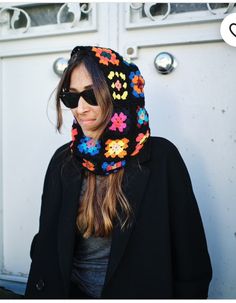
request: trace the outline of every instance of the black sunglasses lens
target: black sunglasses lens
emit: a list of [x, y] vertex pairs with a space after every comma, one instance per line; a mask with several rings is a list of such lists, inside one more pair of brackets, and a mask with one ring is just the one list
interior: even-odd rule
[[85, 101], [91, 105], [95, 106], [98, 105], [96, 98], [94, 94], [94, 93], [93, 89], [88, 89], [90, 90], [86, 90], [81, 93], [81, 94], [85, 100]]
[[93, 91], [92, 89], [90, 90], [86, 90], [80, 93], [64, 92], [61, 93], [60, 98], [66, 107], [73, 109], [77, 107], [78, 105], [79, 100], [81, 96], [84, 98], [87, 103], [94, 106], [98, 105]]
[[69, 92], [63, 92], [60, 96], [60, 98], [65, 106], [71, 109], [76, 108], [78, 105], [79, 98], [78, 94]]

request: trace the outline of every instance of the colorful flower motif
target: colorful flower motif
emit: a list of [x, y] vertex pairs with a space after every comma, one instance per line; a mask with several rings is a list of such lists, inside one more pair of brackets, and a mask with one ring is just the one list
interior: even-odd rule
[[127, 125], [127, 124], [123, 122], [126, 121], [127, 117], [123, 112], [118, 113], [120, 114], [116, 113], [115, 113], [111, 119], [112, 123], [113, 124], [109, 127], [109, 131], [110, 130], [116, 131], [118, 129], [121, 133], [125, 129]]
[[78, 133], [78, 130], [75, 128], [73, 128], [71, 133], [72, 137], [72, 141], [75, 141], [75, 137]]
[[139, 152], [143, 147], [143, 145], [141, 144], [137, 144], [134, 151], [131, 155], [132, 156], [134, 156], [139, 153]]
[[129, 76], [129, 77], [131, 81], [131, 86], [133, 89], [132, 93], [133, 93], [134, 96], [138, 98], [140, 97], [144, 97], [144, 86], [145, 82], [139, 70], [135, 71], [137, 72], [131, 72]]
[[148, 114], [145, 108], [142, 108], [138, 106], [137, 111], [137, 118], [138, 122], [137, 126], [140, 128], [142, 125], [146, 125], [148, 122], [149, 121]]
[[103, 48], [99, 48], [93, 47], [92, 50], [93, 51], [95, 52], [96, 57], [100, 58], [99, 63], [103, 64], [108, 66], [109, 64], [110, 63], [114, 65], [119, 65], [119, 61], [116, 57], [116, 54], [114, 53], [109, 49]]
[[122, 138], [124, 139], [110, 140], [112, 139], [107, 140], [105, 144], [107, 145], [105, 149], [107, 152], [105, 154], [106, 157], [110, 157], [114, 158], [117, 156], [120, 158], [122, 158], [127, 155], [127, 152], [125, 150], [128, 146], [128, 144], [126, 144], [130, 141], [126, 138]]
[[137, 142], [139, 143], [136, 146], [134, 152], [130, 155], [133, 156], [134, 156], [139, 153], [139, 151], [143, 148], [144, 144], [150, 135], [150, 133], [148, 129], [146, 133], [146, 134], [141, 133], [137, 136], [136, 141]]
[[94, 171], [95, 169], [95, 167], [93, 163], [85, 159], [83, 159], [84, 163], [83, 161], [82, 165], [91, 171]]
[[150, 133], [148, 129], [146, 133], [147, 134], [140, 133], [136, 139], [136, 143], [137, 142], [140, 144], [144, 144], [150, 135]]
[[102, 167], [103, 170], [107, 172], [113, 170], [115, 171], [113, 172], [116, 172], [118, 168], [124, 167], [126, 165], [126, 161], [124, 160], [118, 162], [117, 163], [115, 162], [103, 162]]
[[107, 77], [108, 77], [108, 79], [112, 81], [111, 88], [114, 90], [112, 94], [114, 100], [118, 99], [119, 100], [124, 100], [127, 98], [128, 94], [127, 87], [126, 76], [124, 73], [120, 72], [118, 72], [110, 71], [110, 72]]
[[97, 141], [92, 138], [89, 137], [85, 137], [81, 139], [80, 142], [77, 147], [81, 153], [89, 154], [93, 156], [99, 153], [100, 148], [101, 150], [101, 145], [99, 140], [97, 140]]

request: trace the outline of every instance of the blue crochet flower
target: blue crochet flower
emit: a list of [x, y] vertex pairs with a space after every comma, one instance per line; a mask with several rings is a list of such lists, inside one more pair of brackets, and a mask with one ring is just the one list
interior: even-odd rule
[[97, 140], [97, 141], [90, 137], [86, 137], [86, 136], [80, 140], [80, 144], [77, 145], [78, 150], [82, 153], [89, 154], [93, 156], [99, 153], [100, 148], [101, 150], [101, 145], [99, 140]]
[[[126, 165], [126, 160], [121, 160], [123, 161], [116, 162], [112, 161], [114, 162], [103, 162], [102, 167], [102, 168], [105, 172], [109, 172], [110, 170], [114, 170], [112, 171], [116, 172], [118, 171], [118, 168], [123, 167]], [[117, 169], [115, 169], [116, 167]]]
[[144, 86], [145, 82], [139, 70], [138, 70], [135, 72], [132, 71], [129, 76], [130, 81], [131, 79], [131, 84], [130, 84], [133, 89], [132, 93], [135, 97], [139, 98], [140, 97], [144, 97]]
[[138, 107], [137, 113], [138, 119], [138, 125], [139, 127], [144, 124], [144, 125], [147, 124], [147, 123], [149, 120], [147, 112], [145, 109], [146, 108], [142, 108]]

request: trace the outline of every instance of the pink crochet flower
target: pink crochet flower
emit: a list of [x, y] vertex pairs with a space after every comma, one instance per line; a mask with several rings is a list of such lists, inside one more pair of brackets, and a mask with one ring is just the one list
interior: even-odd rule
[[108, 128], [111, 130], [116, 131], [117, 128], [120, 132], [124, 132], [122, 131], [126, 128], [127, 124], [123, 122], [127, 119], [127, 116], [121, 112], [122, 113], [117, 114], [116, 112], [111, 119], [111, 121], [114, 123]]
[[122, 87], [122, 84], [121, 83], [118, 79], [115, 83], [115, 86], [118, 91], [120, 91]]

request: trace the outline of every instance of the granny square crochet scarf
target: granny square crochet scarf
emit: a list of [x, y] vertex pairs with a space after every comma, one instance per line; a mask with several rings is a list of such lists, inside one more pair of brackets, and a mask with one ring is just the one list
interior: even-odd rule
[[113, 113], [109, 122], [99, 140], [96, 140], [90, 137], [85, 136], [78, 122], [74, 119], [72, 127], [72, 142], [70, 146], [72, 154], [77, 158], [80, 165], [91, 172], [98, 175], [106, 175], [117, 172], [121, 168], [126, 166], [132, 158], [138, 156], [145, 148], [145, 143], [150, 139], [149, 116], [145, 108], [144, 87], [145, 82], [137, 66], [133, 63], [129, 63], [119, 54], [113, 50], [108, 48], [91, 46], [76, 46], [71, 53], [71, 57], [81, 52], [94, 57], [99, 67], [103, 73], [112, 97], [113, 107]]

